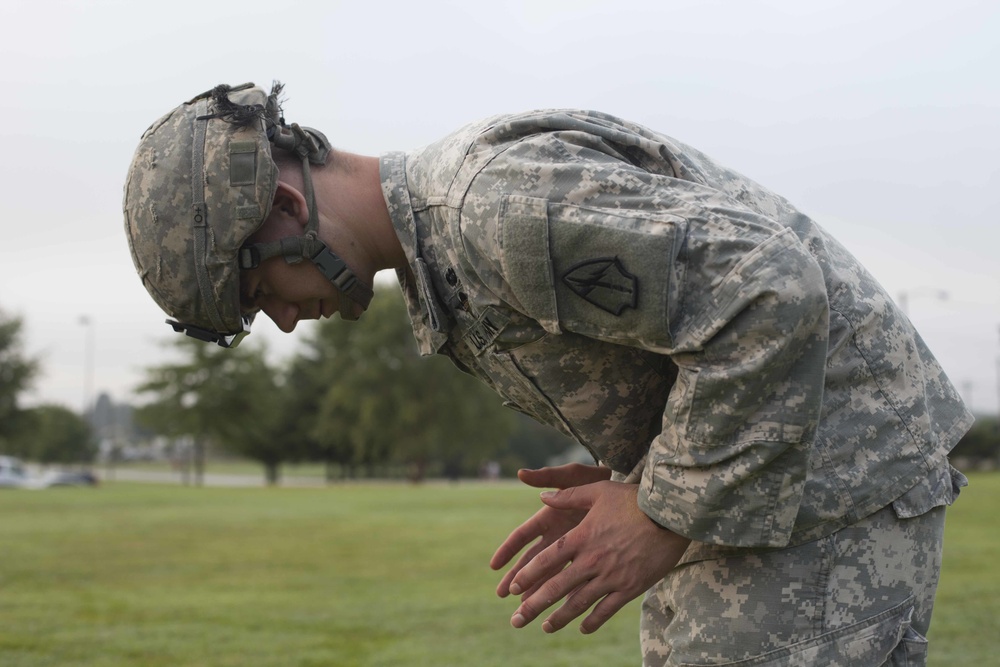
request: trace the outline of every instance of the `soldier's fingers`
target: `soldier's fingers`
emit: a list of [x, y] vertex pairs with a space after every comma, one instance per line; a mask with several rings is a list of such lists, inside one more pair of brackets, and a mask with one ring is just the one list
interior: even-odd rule
[[583, 576], [580, 568], [569, 567], [561, 570], [553, 576], [546, 579], [528, 599], [523, 601], [511, 619], [511, 624], [516, 628], [524, 627], [548, 608], [585, 583], [586, 579]]
[[527, 485], [539, 488], [567, 488], [610, 479], [612, 469], [599, 466], [574, 463], [560, 466], [540, 468], [535, 470], [523, 469], [518, 471], [518, 478]]
[[536, 543], [519, 558], [515, 565], [510, 568], [499, 583], [497, 589], [497, 593], [499, 597], [504, 598], [510, 594], [510, 587], [511, 583], [520, 570], [538, 554], [546, 548], [550, 542], [543, 540]]
[[510, 587], [511, 594], [518, 595], [532, 588], [539, 582], [549, 578], [572, 561], [576, 552], [576, 543], [572, 538], [573, 530], [545, 548], [527, 563], [514, 578]]
[[630, 600], [635, 598], [619, 592], [612, 592], [598, 602], [591, 613], [584, 620], [579, 627], [582, 634], [589, 634], [597, 630], [609, 619], [626, 605]]
[[[534, 585], [526, 591], [523, 592], [520, 597], [522, 602], [527, 601], [530, 597], [536, 593], [547, 580], [547, 578], [541, 580]], [[549, 578], [550, 577], [556, 574], [559, 570], [555, 570], [548, 574]]]
[[496, 571], [507, 563], [522, 549], [544, 533], [546, 526], [542, 516], [544, 508], [530, 518], [515, 529], [496, 550], [490, 561], [490, 567]]
[[579, 586], [567, 596], [565, 602], [545, 620], [542, 626], [543, 631], [547, 633], [555, 632], [565, 627], [569, 622], [583, 614], [592, 606], [605, 595], [606, 591], [602, 590], [593, 579]]

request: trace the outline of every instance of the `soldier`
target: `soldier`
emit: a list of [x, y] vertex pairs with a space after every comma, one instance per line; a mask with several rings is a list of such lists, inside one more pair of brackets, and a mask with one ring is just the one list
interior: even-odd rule
[[680, 142], [629, 122], [596, 112], [553, 110], [495, 117], [473, 124], [417, 152], [368, 157], [333, 151], [322, 132], [284, 122], [277, 85], [270, 93], [250, 85], [217, 87], [172, 110], [143, 134], [125, 187], [125, 224], [136, 269], [175, 330], [228, 347], [238, 344], [260, 309], [287, 332], [301, 319], [362, 316], [376, 270], [396, 269], [421, 354], [443, 354], [496, 390], [511, 407], [568, 433], [600, 464], [520, 471], [523, 482], [545, 489], [542, 508], [507, 537], [490, 562], [498, 570], [527, 548], [501, 580], [497, 594], [521, 596], [510, 623], [519, 628], [542, 616], [543, 631], [555, 632], [589, 611], [579, 629], [591, 633], [629, 601], [644, 593], [641, 632], [644, 665], [920, 665], [926, 661], [926, 638], [939, 573], [944, 514], [966, 481], [948, 462], [948, 454], [972, 419], [925, 344], [872, 276], [824, 230], [785, 200]]

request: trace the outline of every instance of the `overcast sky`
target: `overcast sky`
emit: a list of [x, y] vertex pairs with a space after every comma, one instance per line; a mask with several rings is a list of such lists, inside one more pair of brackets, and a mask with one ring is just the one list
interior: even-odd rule
[[[80, 410], [87, 394], [85, 363], [88, 331], [94, 336], [94, 393], [108, 391], [116, 401], [128, 401], [144, 366], [162, 362], [168, 327], [135, 275], [122, 229], [121, 200], [124, 177], [139, 137], [151, 122], [179, 103], [219, 83], [285, 81], [287, 119], [322, 129], [338, 148], [368, 154], [419, 147], [470, 121], [500, 112], [546, 107], [590, 107], [628, 118], [690, 143], [790, 199], [853, 250], [896, 298], [906, 294], [911, 317], [968, 401], [979, 411], [996, 412], [1000, 337], [1000, 230], [996, 202], [1000, 186], [1000, 3], [988, 1], [776, 0], [521, 1], [276, 2], [4, 0], [0, 8], [2, 184], [0, 262], [0, 310], [24, 318], [26, 350], [42, 359], [43, 371], [27, 403], [55, 402]], [[296, 341], [264, 321], [249, 340], [266, 340], [275, 354], [289, 354]]]

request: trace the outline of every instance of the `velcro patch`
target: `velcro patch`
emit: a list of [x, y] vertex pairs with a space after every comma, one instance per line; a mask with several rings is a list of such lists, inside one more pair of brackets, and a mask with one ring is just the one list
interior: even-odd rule
[[256, 182], [256, 157], [257, 145], [256, 141], [241, 140], [241, 141], [234, 140], [229, 143], [230, 165], [230, 186], [251, 185]]

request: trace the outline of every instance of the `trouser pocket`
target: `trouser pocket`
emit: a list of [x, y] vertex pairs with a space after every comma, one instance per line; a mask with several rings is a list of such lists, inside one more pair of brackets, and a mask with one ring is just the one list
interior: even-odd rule
[[902, 639], [891, 654], [888, 661], [882, 667], [923, 667], [927, 664], [928, 642], [926, 638], [910, 627], [906, 631]]

